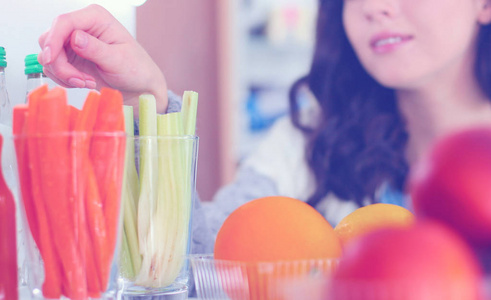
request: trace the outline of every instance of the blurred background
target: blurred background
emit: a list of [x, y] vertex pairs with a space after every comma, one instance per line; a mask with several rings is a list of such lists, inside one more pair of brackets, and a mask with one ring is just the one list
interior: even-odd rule
[[[52, 21], [57, 15], [81, 8], [92, 3], [100, 4], [113, 13], [116, 17], [142, 45], [157, 63], [166, 76], [169, 88], [180, 96], [185, 89], [197, 91], [200, 97], [197, 126], [197, 133], [200, 138], [197, 187], [201, 200], [210, 201], [219, 187], [233, 180], [237, 164], [253, 150], [275, 121], [288, 113], [288, 91], [291, 84], [308, 71], [313, 47], [317, 5], [317, 0], [102, 0], [95, 1], [82, 0], [17, 0], [3, 3], [0, 10], [0, 45], [6, 48], [8, 65], [6, 70], [7, 84], [11, 102], [15, 105], [25, 102], [26, 78], [24, 71], [24, 56], [39, 52], [38, 37], [50, 27]], [[87, 90], [69, 90], [69, 98], [73, 105], [81, 107]]]

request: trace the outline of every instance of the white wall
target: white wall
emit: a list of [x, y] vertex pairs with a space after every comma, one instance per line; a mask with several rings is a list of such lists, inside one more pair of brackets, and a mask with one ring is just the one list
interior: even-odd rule
[[[82, 8], [92, 3], [97, 3], [103, 6], [107, 9], [135, 36], [136, 28], [136, 10], [134, 4], [143, 0], [95, 0], [97, 1], [83, 0], [4, 0], [0, 7], [0, 46], [6, 47], [7, 59], [6, 77], [10, 101], [14, 104], [24, 103], [25, 92], [26, 88], [26, 75], [24, 75], [24, 59], [26, 55], [39, 52], [38, 37], [50, 27], [53, 20], [57, 15]], [[80, 108], [88, 90], [74, 89], [70, 89], [68, 95], [70, 103]]]

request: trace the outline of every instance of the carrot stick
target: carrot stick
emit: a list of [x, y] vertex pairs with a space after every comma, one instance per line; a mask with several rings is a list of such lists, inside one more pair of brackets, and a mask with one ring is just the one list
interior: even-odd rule
[[90, 246], [93, 244], [89, 242], [85, 244], [85, 251], [87, 259], [86, 260], [87, 276], [87, 280], [88, 296], [92, 298], [100, 298], [101, 294], [100, 280], [95, 260], [94, 261], [95, 254], [97, 250]]
[[73, 126], [73, 131], [76, 133], [73, 135], [72, 146], [72, 157], [77, 158], [75, 162], [77, 170], [80, 170], [80, 174], [75, 178], [78, 190], [75, 191], [75, 194], [79, 195], [84, 193], [85, 189], [85, 184], [86, 170], [83, 169], [85, 163], [88, 158], [90, 140], [95, 122], [99, 103], [99, 93], [92, 91], [90, 91], [86, 99], [81, 112], [77, 114], [77, 118]]
[[96, 132], [119, 132], [124, 133], [123, 99], [120, 91], [109, 89], [101, 89], [101, 93], [99, 107], [96, 120], [94, 126], [94, 138], [93, 136], [90, 152], [90, 158], [93, 164], [96, 181], [99, 187], [100, 196], [103, 204], [103, 209], [107, 235], [104, 259], [102, 266], [102, 290], [106, 289], [117, 240], [120, 210], [120, 198], [124, 159], [124, 140], [117, 136], [98, 136]]
[[[28, 136], [27, 141], [27, 151], [28, 161], [24, 162], [29, 165], [27, 167], [30, 172], [30, 179], [24, 178], [20, 182], [30, 180], [31, 185], [32, 201], [38, 224], [38, 247], [44, 262], [45, 278], [43, 285], [43, 295], [47, 298], [57, 298], [61, 297], [61, 268], [57, 259], [57, 254], [51, 237], [53, 232], [51, 227], [49, 227], [48, 217], [43, 199], [41, 193], [41, 178], [39, 173], [38, 140], [34, 137], [37, 132], [37, 121], [40, 97], [48, 92], [47, 84], [33, 91], [29, 94], [28, 107], [28, 111], [26, 123]], [[18, 156], [20, 161], [24, 156]], [[27, 216], [31, 215], [30, 212]]]
[[95, 174], [91, 164], [89, 164], [87, 170], [88, 177], [87, 186], [86, 208], [87, 214], [87, 219], [89, 226], [89, 231], [91, 236], [93, 247], [96, 250], [94, 254], [97, 268], [101, 291], [105, 291], [105, 286], [102, 284], [105, 282], [104, 278], [109, 276], [108, 268], [104, 267], [107, 250], [106, 251], [107, 243], [107, 235], [106, 224], [102, 207], [102, 201], [100, 198], [100, 194]]
[[18, 175], [23, 205], [30, 231], [36, 244], [39, 248], [40, 243], [39, 236], [38, 219], [35, 208], [31, 192], [31, 180], [29, 172], [28, 163], [29, 159], [27, 149], [27, 142], [25, 134], [27, 133], [27, 126], [26, 122], [28, 110], [28, 105], [20, 105], [14, 106], [13, 113], [13, 134], [16, 136], [14, 140], [17, 159]]
[[[82, 109], [74, 125], [74, 134], [72, 146], [73, 156], [76, 160], [76, 169], [78, 174], [76, 184], [78, 191], [74, 194], [79, 204], [79, 211], [81, 214], [80, 227], [85, 229], [80, 239], [80, 245], [85, 257], [84, 259], [87, 269], [87, 284], [90, 297], [95, 298], [99, 298], [101, 290], [101, 283], [99, 271], [101, 249], [99, 248], [105, 239], [105, 228], [104, 220], [97, 220], [103, 217], [102, 206], [97, 188], [92, 181], [87, 182], [93, 174], [91, 162], [88, 156], [90, 140], [96, 117], [99, 103], [99, 92], [91, 91], [87, 96]], [[96, 232], [103, 232], [98, 236]]]
[[87, 131], [91, 132], [94, 128], [100, 101], [100, 94], [95, 91], [90, 91], [88, 94], [83, 106], [82, 110], [79, 116], [75, 125], [75, 131]]
[[[70, 173], [76, 176], [70, 176], [68, 183], [68, 189], [70, 192], [69, 197], [70, 213], [72, 217], [72, 221], [74, 230], [74, 234], [80, 245], [80, 249], [84, 249], [84, 242], [82, 238], [84, 237], [83, 231], [85, 227], [85, 223], [81, 223], [81, 218], [84, 218], [79, 209], [77, 196], [78, 196], [76, 185], [83, 181], [79, 176], [71, 172], [78, 170], [76, 163], [79, 157], [78, 153], [71, 153], [73, 154], [69, 157], [71, 170]], [[69, 132], [73, 130], [76, 122], [81, 111], [77, 108], [71, 105], [68, 105], [69, 113], [69, 123], [68, 130]], [[73, 135], [66, 134], [69, 139], [69, 145], [78, 144], [72, 140], [78, 138]], [[73, 147], [69, 150], [73, 151]]]
[[37, 131], [41, 136], [38, 142], [39, 162], [39, 169], [32, 171], [38, 173], [42, 181], [41, 190], [56, 249], [63, 269], [64, 279], [63, 283], [65, 295], [72, 299], [85, 299], [87, 295], [85, 269], [81, 259], [75, 235], [69, 199], [69, 179], [71, 174], [67, 174], [70, 169], [69, 154], [69, 138], [66, 134], [69, 128], [69, 109], [67, 104], [66, 93], [64, 89], [57, 87], [40, 97], [36, 116], [37, 126]]
[[69, 129], [70, 131], [73, 130], [78, 119], [78, 117], [81, 112], [81, 110], [71, 105], [69, 105]]
[[96, 131], [112, 132], [113, 131], [124, 131], [123, 101], [122, 95], [119, 91], [107, 88], [102, 88], [101, 93], [100, 104], [94, 129]]

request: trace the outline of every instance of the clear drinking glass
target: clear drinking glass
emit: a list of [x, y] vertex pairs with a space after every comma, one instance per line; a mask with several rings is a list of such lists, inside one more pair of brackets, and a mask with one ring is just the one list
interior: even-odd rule
[[190, 250], [192, 213], [196, 182], [196, 166], [198, 151], [198, 136], [142, 136], [128, 137], [123, 194], [124, 213], [122, 230], [121, 273], [124, 299], [136, 299], [152, 296], [161, 299], [187, 299], [189, 274], [190, 270], [187, 258]]
[[126, 136], [123, 132], [102, 133], [70, 132], [41, 135], [17, 135], [13, 137], [17, 160], [17, 175], [21, 202], [21, 215], [26, 240], [27, 286], [33, 299], [118, 299], [118, 262], [121, 216], [121, 190], [124, 166]]

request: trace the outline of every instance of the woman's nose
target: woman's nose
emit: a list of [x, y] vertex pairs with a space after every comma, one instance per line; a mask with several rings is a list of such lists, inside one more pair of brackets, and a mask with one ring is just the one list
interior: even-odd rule
[[365, 15], [367, 19], [372, 20], [381, 20], [394, 17], [399, 11], [398, 6], [398, 0], [364, 0], [363, 10]]

